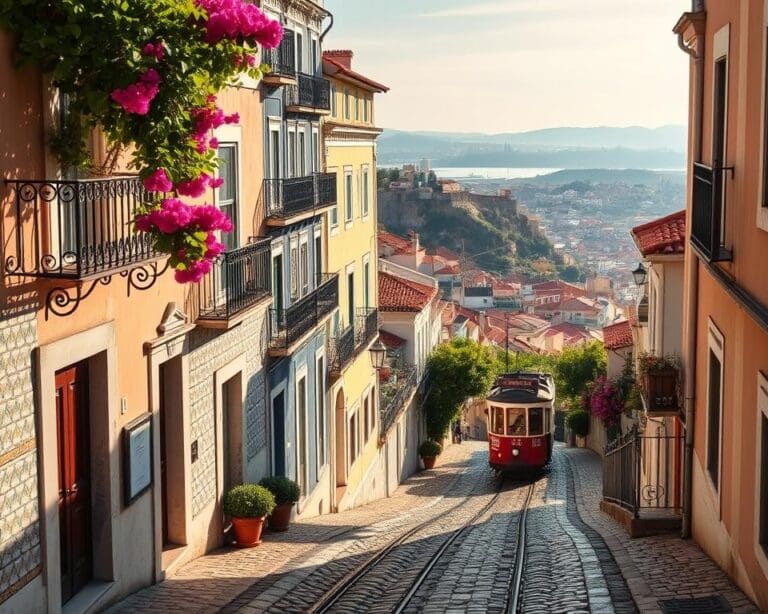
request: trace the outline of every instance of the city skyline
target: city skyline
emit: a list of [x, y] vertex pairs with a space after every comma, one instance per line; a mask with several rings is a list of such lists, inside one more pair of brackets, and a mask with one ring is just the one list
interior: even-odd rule
[[[379, 5], [348, 0], [327, 0], [326, 7], [337, 16], [324, 42], [324, 49], [349, 48], [355, 53], [355, 65], [365, 67], [364, 73], [388, 85], [395, 94], [382, 100], [376, 120], [381, 127], [397, 129], [501, 133], [557, 127], [629, 126], [636, 125], [651, 127], [686, 123], [688, 59], [678, 49], [672, 28], [681, 12], [688, 9], [687, 1], [589, 0], [576, 6], [546, 5], [530, 0], [468, 2], [464, 0], [425, 0], [415, 9], [402, 0]], [[487, 113], [483, 109], [499, 109], [499, 101], [506, 101], [509, 112]], [[475, 106], [478, 112], [466, 113]]]

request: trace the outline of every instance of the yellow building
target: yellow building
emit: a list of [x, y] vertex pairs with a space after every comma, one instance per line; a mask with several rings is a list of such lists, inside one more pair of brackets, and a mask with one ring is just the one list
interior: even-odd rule
[[384, 93], [389, 89], [353, 71], [351, 65], [353, 55], [351, 51], [328, 51], [323, 53], [323, 71], [331, 86], [331, 112], [323, 124], [325, 169], [337, 175], [337, 205], [328, 212], [325, 226], [328, 270], [339, 271], [339, 308], [329, 323], [330, 386], [329, 396], [334, 417], [331, 421], [335, 485], [334, 510], [347, 509], [387, 494], [386, 478], [375, 479], [383, 470], [384, 454], [379, 445], [379, 405], [376, 373], [368, 350], [378, 335], [377, 269], [376, 138], [382, 131], [374, 125], [373, 101], [375, 93]]

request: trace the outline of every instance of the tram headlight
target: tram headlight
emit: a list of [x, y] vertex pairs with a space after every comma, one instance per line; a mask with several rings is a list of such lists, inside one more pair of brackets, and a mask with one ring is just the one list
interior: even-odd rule
[[512, 451], [512, 455], [516, 457], [519, 456], [520, 450], [517, 448], [513, 448]]

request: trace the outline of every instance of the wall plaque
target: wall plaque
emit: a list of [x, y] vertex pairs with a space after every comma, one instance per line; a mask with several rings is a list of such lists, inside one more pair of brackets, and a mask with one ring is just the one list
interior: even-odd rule
[[123, 473], [124, 499], [126, 507], [131, 504], [152, 485], [152, 443], [151, 414], [147, 413], [141, 416], [124, 427], [123, 432]]

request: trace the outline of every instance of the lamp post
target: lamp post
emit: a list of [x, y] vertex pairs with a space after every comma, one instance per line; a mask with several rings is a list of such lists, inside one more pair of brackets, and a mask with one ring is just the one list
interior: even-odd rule
[[636, 269], [632, 271], [633, 278], [637, 286], [642, 286], [646, 283], [647, 273], [646, 269], [641, 262]]
[[371, 347], [369, 350], [372, 366], [377, 370], [381, 369], [384, 365], [387, 349], [379, 338]]

